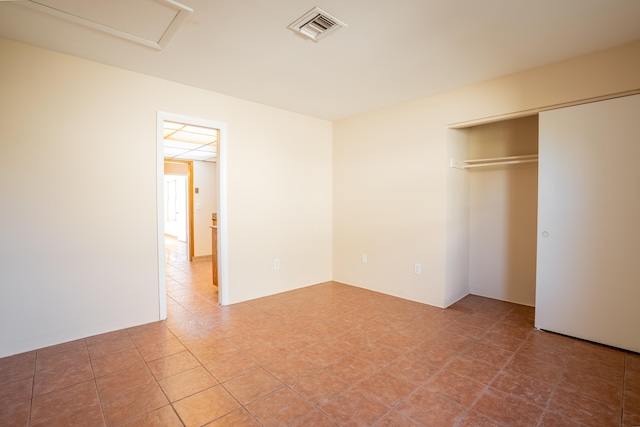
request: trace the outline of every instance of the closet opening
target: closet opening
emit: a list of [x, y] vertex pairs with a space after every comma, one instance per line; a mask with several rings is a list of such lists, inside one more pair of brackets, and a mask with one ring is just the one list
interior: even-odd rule
[[449, 208], [453, 219], [449, 232], [449, 243], [456, 254], [449, 259], [447, 290], [445, 305], [450, 305], [467, 294], [471, 294], [535, 307], [537, 234], [538, 174], [537, 162], [538, 148], [538, 114], [529, 116], [499, 121], [456, 129], [450, 129], [448, 147], [450, 158], [449, 186], [450, 192]]

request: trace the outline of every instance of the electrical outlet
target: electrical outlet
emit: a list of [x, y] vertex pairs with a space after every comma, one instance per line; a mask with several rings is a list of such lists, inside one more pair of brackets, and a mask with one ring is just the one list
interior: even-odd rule
[[419, 275], [421, 274], [421, 264], [417, 263], [414, 263], [414, 274]]
[[280, 261], [277, 257], [275, 260], [274, 258], [274, 269], [280, 269]]
[[361, 255], [361, 262], [363, 263], [367, 263], [367, 254], [362, 253], [364, 254]]

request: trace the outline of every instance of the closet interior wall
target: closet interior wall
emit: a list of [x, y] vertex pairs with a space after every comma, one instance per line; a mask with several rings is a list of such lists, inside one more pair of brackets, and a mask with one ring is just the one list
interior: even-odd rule
[[[468, 290], [471, 294], [533, 306], [535, 305], [537, 234], [538, 176], [537, 160], [530, 163], [478, 166], [461, 171], [468, 180]], [[492, 159], [516, 156], [529, 156], [538, 154], [538, 114], [530, 116], [501, 121], [460, 129], [463, 137], [457, 151], [466, 151], [464, 160]]]

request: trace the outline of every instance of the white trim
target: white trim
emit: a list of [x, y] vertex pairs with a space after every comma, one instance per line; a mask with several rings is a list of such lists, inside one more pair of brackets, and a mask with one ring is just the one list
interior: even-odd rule
[[451, 129], [461, 129], [469, 127], [492, 123], [499, 121], [514, 119], [534, 115], [546, 111], [573, 106], [578, 105], [633, 95], [640, 93], [640, 88], [631, 90], [593, 97], [567, 102], [549, 105], [542, 107], [510, 113], [474, 119], [461, 122], [451, 123], [447, 126]]
[[225, 306], [229, 304], [229, 286], [228, 249], [227, 194], [227, 127], [226, 123], [216, 123], [215, 126], [219, 131], [219, 137], [217, 154], [218, 176], [218, 215], [217, 219], [218, 229], [218, 274], [219, 304]]
[[217, 129], [219, 130], [219, 141], [217, 162], [218, 166], [218, 268], [219, 302], [223, 306], [229, 304], [228, 289], [227, 200], [227, 164], [226, 160], [227, 128], [226, 123], [217, 122], [165, 112], [157, 111], [157, 201], [158, 257], [159, 284], [158, 288], [159, 294], [160, 320], [166, 319], [166, 280], [165, 263], [164, 230], [164, 149], [164, 121], [169, 121]]
[[535, 307], [535, 296], [531, 296], [510, 292], [503, 292], [496, 290], [487, 289], [479, 287], [470, 287], [470, 294], [483, 297], [504, 301], [522, 305], [530, 306]]
[[443, 308], [447, 308], [456, 303], [457, 302], [470, 294], [468, 290], [463, 290], [458, 293], [458, 294], [445, 298], [444, 304]]
[[108, 26], [62, 10], [59, 10], [33, 0], [27, 0], [19, 3], [48, 14], [112, 35], [155, 49], [162, 50], [168, 43], [171, 38], [194, 10], [173, 0], [155, 0], [177, 10], [177, 14], [168, 26], [159, 40], [152, 40]]
[[156, 137], [157, 141], [156, 148], [156, 161], [157, 167], [156, 173], [157, 189], [156, 196], [157, 206], [156, 227], [158, 231], [157, 246], [158, 254], [158, 294], [159, 320], [164, 320], [167, 318], [166, 291], [166, 278], [164, 228], [164, 155], [163, 151], [164, 147], [164, 118], [160, 117], [162, 113], [158, 112], [157, 116]]

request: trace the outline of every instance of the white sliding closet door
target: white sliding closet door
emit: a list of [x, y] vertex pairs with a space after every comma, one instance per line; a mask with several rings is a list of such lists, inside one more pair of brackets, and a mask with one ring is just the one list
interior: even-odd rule
[[640, 94], [541, 113], [539, 119], [539, 185], [536, 307], [536, 327], [613, 346], [640, 352], [640, 164]]

